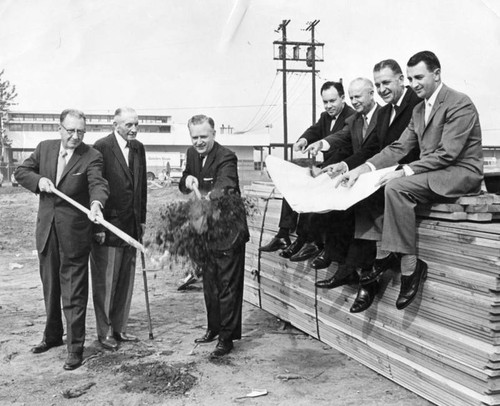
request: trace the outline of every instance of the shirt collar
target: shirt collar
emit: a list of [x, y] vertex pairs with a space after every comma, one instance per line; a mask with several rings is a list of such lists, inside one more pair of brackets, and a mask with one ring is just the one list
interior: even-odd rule
[[127, 141], [123, 139], [124, 138], [120, 135], [115, 131], [114, 130], [114, 134], [120, 148], [123, 150], [126, 148]]
[[403, 99], [407, 91], [407, 89], [408, 88], [404, 87], [404, 90], [402, 94], [395, 105], [396, 106], [400, 107]]
[[66, 155], [65, 159], [67, 163], [73, 154], [74, 153], [74, 149], [64, 149], [61, 142], [60, 146], [59, 155], [64, 151], [66, 151]]
[[425, 102], [426, 106], [431, 105], [429, 106], [433, 106], [436, 100], [438, 94], [442, 88], [443, 87], [443, 83], [440, 83], [440, 84], [433, 93]]
[[365, 115], [367, 122], [368, 123], [370, 123], [372, 117], [377, 106], [377, 103], [374, 103], [374, 105], [370, 111]]

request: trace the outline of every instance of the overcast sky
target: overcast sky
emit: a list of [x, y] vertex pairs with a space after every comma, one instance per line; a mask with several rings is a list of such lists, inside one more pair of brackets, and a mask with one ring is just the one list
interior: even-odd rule
[[[176, 124], [183, 125], [192, 114], [205, 113], [213, 116], [217, 125], [229, 124], [237, 130], [265, 130], [268, 124], [273, 125], [273, 142], [282, 140], [282, 77], [275, 71], [281, 64], [273, 59], [273, 40], [280, 40], [281, 34], [274, 31], [283, 19], [289, 19], [288, 40], [308, 41], [311, 33], [303, 31], [308, 21], [321, 20], [316, 29], [316, 40], [325, 43], [324, 62], [319, 64], [318, 89], [323, 81], [342, 78], [346, 87], [351, 80], [360, 76], [371, 78], [373, 65], [382, 59], [395, 58], [403, 67], [411, 55], [425, 49], [433, 50], [441, 60], [443, 81], [448, 85], [469, 95], [478, 107], [486, 144], [500, 144], [500, 87], [498, 83], [500, 68], [500, 1], [496, 0], [241, 0], [117, 0], [0, 0], [0, 68], [5, 68], [5, 76], [16, 85], [19, 93], [17, 110], [60, 111], [67, 107], [76, 107], [88, 112], [112, 111], [120, 105], [129, 105], [144, 113], [170, 114]], [[289, 76], [289, 138], [293, 142], [311, 122], [311, 74], [295, 74]], [[319, 93], [317, 97], [318, 115], [323, 110]], [[305, 63], [297, 63], [289, 67], [305, 69]]]

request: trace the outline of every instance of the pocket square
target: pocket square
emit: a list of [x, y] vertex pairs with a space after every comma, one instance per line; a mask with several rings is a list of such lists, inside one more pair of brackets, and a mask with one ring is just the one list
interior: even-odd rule
[[72, 176], [79, 176], [83, 174], [84, 173], [76, 173], [72, 174]]
[[209, 181], [213, 181], [213, 178], [203, 178], [203, 181], [207, 181], [205, 182]]

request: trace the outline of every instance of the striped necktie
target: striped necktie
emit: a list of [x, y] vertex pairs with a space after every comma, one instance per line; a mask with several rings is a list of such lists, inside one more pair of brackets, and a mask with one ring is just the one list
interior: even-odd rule
[[57, 165], [56, 182], [56, 186], [58, 185], [61, 179], [63, 173], [66, 166], [66, 157], [68, 154], [66, 150], [61, 150], [59, 154], [58, 162]]

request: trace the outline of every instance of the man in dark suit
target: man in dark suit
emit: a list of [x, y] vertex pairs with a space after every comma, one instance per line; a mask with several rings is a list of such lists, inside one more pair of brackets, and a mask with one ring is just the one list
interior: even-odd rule
[[[40, 195], [40, 199], [36, 230], [36, 242], [47, 317], [45, 329], [41, 343], [31, 349], [33, 353], [42, 353], [53, 347], [62, 345], [63, 329], [61, 310], [61, 301], [67, 325], [67, 345], [68, 355], [64, 365], [64, 369], [71, 370], [81, 366], [85, 334], [85, 322], [88, 293], [88, 260], [90, 251], [92, 223], [101, 213], [109, 193], [106, 180], [102, 176], [102, 157], [100, 153], [82, 142], [85, 132], [85, 117], [82, 112], [75, 110], [65, 110], [61, 113], [59, 130], [62, 140], [47, 140], [40, 143], [30, 157], [17, 168], [14, 178], [25, 188]], [[63, 193], [90, 210], [88, 217], [78, 209], [52, 193], [56, 187]]]
[[[102, 153], [104, 162], [103, 175], [109, 183], [110, 195], [104, 213], [104, 219], [135, 239], [139, 240], [145, 231], [147, 196], [146, 161], [144, 146], [136, 138], [139, 126], [137, 113], [132, 108], [120, 108], [115, 111], [113, 126], [114, 132], [96, 142], [94, 148]], [[94, 306], [96, 318], [98, 340], [105, 349], [116, 350], [118, 345], [117, 341], [134, 341], [138, 339], [126, 332], [132, 297], [136, 262], [136, 249], [111, 233], [96, 229], [95, 240], [90, 255]]]
[[[393, 255], [381, 250], [377, 251], [376, 242], [381, 240], [384, 205], [384, 195], [382, 189], [355, 205], [355, 237], [349, 248], [345, 267], [328, 279], [316, 282], [316, 286], [323, 288], [333, 288], [351, 283], [359, 283], [357, 296], [351, 308], [351, 312], [360, 312], [368, 309], [374, 299], [377, 289], [376, 281], [382, 267], [393, 267], [397, 265], [397, 258]], [[387, 145], [398, 139], [410, 121], [413, 109], [421, 100], [410, 87], [404, 87], [404, 77], [398, 62], [389, 58], [378, 63], [373, 68], [375, 86], [379, 95], [387, 104], [379, 110], [376, 128], [376, 137], [372, 137], [361, 149], [346, 160], [345, 164], [333, 165], [328, 168], [333, 177], [340, 173], [356, 168]], [[399, 161], [401, 164], [413, 161], [418, 158], [418, 148]]]
[[[345, 149], [350, 146], [354, 154], [349, 156], [344, 161], [326, 167], [324, 170], [328, 170], [334, 168], [346, 168], [352, 165], [358, 155], [363, 154], [371, 156], [377, 152], [377, 144], [372, 141], [376, 138], [376, 131], [380, 106], [374, 101], [374, 88], [373, 84], [369, 79], [363, 78], [357, 78], [350, 83], [349, 90], [349, 94], [352, 104], [357, 113], [347, 119], [345, 127], [340, 131], [327, 137], [320, 141], [309, 146], [307, 150], [314, 155], [322, 150], [325, 151], [339, 149]], [[340, 262], [336, 275], [349, 274], [349, 282], [356, 282], [357, 275], [351, 265], [347, 260]], [[352, 239], [346, 241], [346, 258], [352, 247]], [[375, 283], [366, 288], [371, 292], [375, 292], [378, 288]], [[324, 281], [319, 281], [317, 286], [321, 288]], [[342, 212], [335, 211], [330, 212], [335, 215]], [[366, 255], [363, 251], [359, 255]]]
[[[330, 223], [321, 216], [315, 218], [308, 214], [299, 215], [292, 210], [287, 201], [283, 200], [278, 233], [269, 243], [258, 249], [264, 252], [272, 252], [283, 248], [280, 256], [300, 261], [322, 254], [315, 239], [320, 238], [321, 232], [312, 233], [311, 229], [322, 223]], [[320, 140], [342, 129], [346, 119], [354, 113], [353, 109], [346, 105], [344, 90], [342, 83], [329, 81], [324, 83], [321, 88], [321, 95], [325, 109], [317, 122], [306, 130], [293, 146], [294, 150], [304, 152], [307, 146]], [[327, 151], [323, 153], [323, 165], [339, 161], [351, 154], [351, 149]], [[297, 228], [298, 238], [292, 243], [290, 242], [289, 233]], [[349, 222], [347, 218], [343, 223]]]
[[352, 187], [361, 173], [394, 165], [416, 148], [420, 149], [419, 159], [400, 166], [394, 171], [382, 177], [378, 184], [385, 187], [385, 205], [382, 238], [382, 250], [401, 254], [401, 288], [396, 303], [397, 309], [404, 309], [413, 301], [427, 275], [427, 263], [417, 258], [416, 235], [416, 219], [415, 208], [418, 203], [426, 203], [449, 200], [466, 194], [479, 192], [483, 174], [483, 160], [481, 140], [481, 131], [477, 110], [469, 97], [448, 87], [441, 82], [441, 68], [438, 58], [431, 51], [422, 51], [411, 57], [407, 64], [407, 75], [411, 86], [418, 96], [425, 99], [414, 108], [411, 121], [399, 139], [386, 147], [366, 163], [343, 175], [338, 181]]
[[[244, 224], [236, 224], [231, 230], [227, 230], [227, 237], [214, 243], [211, 250], [216, 265], [203, 267], [203, 285], [208, 323], [206, 332], [202, 337], [195, 340], [196, 343], [207, 343], [212, 341], [218, 336], [218, 343], [211, 355], [216, 356], [222, 356], [230, 352], [233, 348], [233, 340], [241, 338], [241, 329], [245, 249], [245, 244], [249, 238], [249, 232], [245, 220]], [[237, 169], [237, 157], [233, 152], [215, 142], [215, 125], [212, 118], [202, 115], [196, 115], [189, 120], [188, 125], [193, 146], [187, 149], [186, 166], [178, 188], [184, 193], [189, 193], [197, 189], [211, 199], [216, 199], [227, 193], [240, 193]]]

